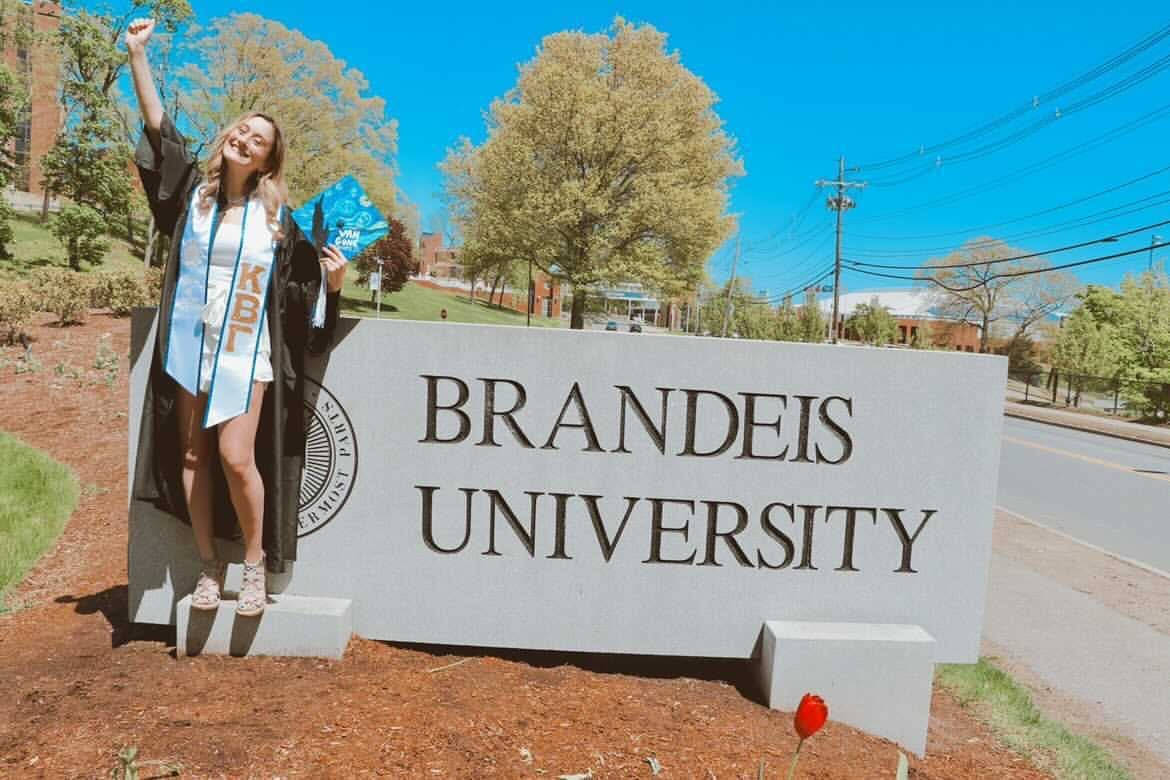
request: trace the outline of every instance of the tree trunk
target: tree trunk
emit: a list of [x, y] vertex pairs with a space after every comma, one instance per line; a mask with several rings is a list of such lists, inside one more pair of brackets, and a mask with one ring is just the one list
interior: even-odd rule
[[72, 270], [81, 272], [78, 243], [76, 239], [71, 239], [68, 247], [69, 263]]
[[48, 189], [45, 189], [44, 194], [40, 218], [41, 224], [47, 221], [50, 204], [50, 193]]
[[983, 354], [987, 353], [987, 347], [989, 340], [989, 319], [987, 315], [984, 315], [982, 319], [982, 326], [981, 330], [979, 352]]
[[[500, 275], [497, 274], [492, 283], [491, 289], [489, 293], [489, 307], [492, 303], [492, 301], [496, 294], [500, 279]], [[501, 291], [500, 302], [497, 306], [502, 306], [502, 293]]]
[[571, 311], [570, 329], [584, 329], [584, 320], [586, 301], [586, 294], [582, 287], [578, 286], [574, 288]]
[[158, 234], [153, 216], [152, 214], [147, 229], [147, 239], [144, 251], [144, 268], [150, 268], [152, 264], [153, 254]]

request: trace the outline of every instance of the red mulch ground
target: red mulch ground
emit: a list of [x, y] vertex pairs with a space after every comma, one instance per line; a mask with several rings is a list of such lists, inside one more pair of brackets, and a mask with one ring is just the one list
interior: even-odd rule
[[[0, 777], [107, 777], [121, 746], [138, 746], [140, 759], [172, 762], [188, 777], [554, 777], [591, 771], [594, 777], [651, 777], [650, 756], [662, 764], [661, 778], [755, 778], [760, 758], [767, 759], [769, 777], [782, 777], [795, 742], [789, 713], [768, 710], [756, 702], [742, 664], [543, 653], [480, 654], [471, 651], [400, 646], [354, 638], [341, 662], [266, 658], [175, 658], [172, 631], [127, 624], [126, 551], [126, 421], [129, 322], [93, 312], [85, 325], [58, 329], [40, 317], [31, 328], [39, 371], [15, 374], [20, 347], [0, 347], [0, 427], [75, 468], [84, 487], [80, 504], [59, 541], [9, 599], [22, 606], [0, 618]], [[912, 761], [911, 778], [1048, 778], [1002, 744], [945, 692], [935, 691], [927, 759]], [[831, 721], [802, 751], [800, 778], [893, 777], [898, 753], [892, 744]], [[104, 333], [121, 359], [114, 381], [93, 366]], [[162, 776], [163, 769], [152, 765], [141, 776]]]

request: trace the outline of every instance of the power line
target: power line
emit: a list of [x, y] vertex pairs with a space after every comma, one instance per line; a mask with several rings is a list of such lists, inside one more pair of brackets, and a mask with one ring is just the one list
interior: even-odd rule
[[975, 262], [935, 265], [931, 266], [895, 264], [881, 264], [849, 260], [852, 265], [872, 268], [895, 269], [911, 269], [928, 268], [935, 269], [972, 267], [990, 265], [1050, 255], [1065, 252], [1099, 243], [1115, 241], [1121, 238], [1155, 229], [1170, 224], [1170, 219], [1148, 225], [1088, 241], [1072, 244], [1043, 251], [1008, 257]]
[[969, 233], [1016, 223], [1055, 212], [1098, 198], [1160, 175], [1170, 171], [1170, 164], [1158, 169], [1100, 191], [1096, 192], [1038, 211], [1008, 220], [971, 227], [960, 230], [900, 237], [853, 234], [861, 237], [873, 240], [912, 240], [938, 238], [963, 233]]
[[1104, 145], [1159, 119], [1170, 113], [1170, 104], [1166, 104], [1148, 113], [1056, 154], [990, 181], [918, 204], [888, 212], [868, 215], [858, 218], [864, 222], [879, 222], [926, 209], [957, 202], [998, 188], [1043, 169], [1050, 167], [1067, 158], [1078, 154], [1096, 146]]
[[[1066, 232], [1070, 229], [1111, 221], [1170, 203], [1170, 189], [1147, 197], [1132, 201], [1104, 210], [1036, 229], [1000, 236], [999, 239], [1008, 242]], [[954, 250], [954, 244], [944, 246], [918, 247], [912, 252], [905, 250], [857, 250], [847, 249], [847, 253], [858, 257], [875, 258], [905, 257], [910, 254], [919, 254]]]
[[819, 190], [814, 190], [812, 194], [795, 215], [790, 218], [790, 225], [786, 228], [778, 228], [770, 235], [760, 241], [747, 243], [744, 247], [745, 254], [764, 249], [767, 245], [772, 244], [784, 233], [788, 234], [779, 240], [783, 242], [792, 240], [812, 207], [820, 196]]
[[835, 273], [835, 265], [830, 265], [822, 270], [820, 274], [799, 285], [793, 287], [781, 293], [764, 298], [760, 298], [749, 301], [751, 303], [765, 305], [774, 305], [783, 302], [783, 300], [799, 292], [805, 291], [812, 287], [819, 285]]
[[860, 165], [853, 168], [854, 172], [865, 171], [874, 171], [912, 161], [928, 154], [935, 154], [946, 148], [977, 139], [1017, 119], [1042, 105], [1062, 96], [1106, 74], [1170, 36], [1170, 24], [1092, 69], [1015, 108], [1000, 116], [948, 140], [928, 146], [922, 146], [916, 151], [885, 160]]
[[[931, 276], [915, 277], [870, 271], [850, 266], [850, 270], [870, 276], [919, 282], [926, 281], [937, 285], [950, 292], [958, 293], [967, 292], [980, 288], [997, 279], [1019, 277], [1062, 270], [1149, 252], [1170, 245], [1170, 241], [1164, 243], [1152, 243], [1137, 249], [1039, 269], [1030, 269], [994, 274], [973, 285], [966, 287], [952, 287]], [[978, 265], [988, 264], [995, 261], [989, 261]]]

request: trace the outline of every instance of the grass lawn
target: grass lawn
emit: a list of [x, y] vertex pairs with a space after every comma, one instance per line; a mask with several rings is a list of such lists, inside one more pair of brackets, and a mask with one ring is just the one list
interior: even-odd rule
[[71, 470], [42, 452], [24, 444], [11, 435], [0, 432], [0, 612], [5, 610], [3, 596], [8, 587], [18, 582], [58, 536], [75, 507], [79, 496], [78, 480]]
[[[19, 214], [10, 221], [15, 235], [9, 247], [13, 257], [9, 259], [0, 259], [0, 279], [22, 277], [35, 268], [51, 266], [68, 268], [65, 247], [35, 215]], [[142, 260], [133, 254], [130, 245], [121, 239], [108, 237], [110, 249], [102, 263], [93, 266], [83, 265], [83, 271], [118, 270], [140, 270], [143, 266]]]
[[1037, 765], [1053, 770], [1058, 778], [1105, 780], [1126, 780], [1132, 776], [1113, 761], [1108, 753], [1087, 739], [1073, 734], [1058, 723], [1044, 718], [1035, 707], [1027, 691], [982, 657], [976, 665], [940, 665], [937, 670], [938, 681], [953, 693], [964, 706], [973, 706], [976, 712], [1008, 746], [1030, 757]]
[[[441, 321], [440, 311], [445, 308], [448, 313], [447, 321], [467, 323], [524, 326], [526, 322], [525, 314], [510, 310], [490, 307], [482, 300], [471, 302], [465, 294], [456, 296], [409, 282], [401, 291], [387, 295], [383, 294], [381, 318], [432, 321]], [[342, 292], [341, 309], [343, 314], [351, 316], [374, 317], [376, 313], [376, 306], [369, 303], [369, 291], [358, 286], [354, 280], [357, 276], [351, 271]], [[546, 318], [533, 315], [532, 327], [561, 327], [561, 321], [556, 318]]]
[[[433, 321], [441, 320], [440, 311], [446, 307], [450, 322], [525, 326], [525, 315], [508, 309], [497, 309], [480, 300], [472, 302], [464, 295], [456, 296], [408, 282], [402, 291], [383, 296], [381, 314], [382, 318]], [[39, 267], [68, 267], [64, 247], [36, 217], [22, 214], [13, 219], [14, 240], [10, 246], [13, 259], [0, 259], [0, 279], [18, 278]], [[83, 271], [122, 270], [141, 270], [142, 260], [134, 255], [128, 243], [116, 238], [108, 238], [112, 247], [101, 264], [83, 267]], [[373, 317], [377, 308], [369, 303], [369, 291], [356, 285], [356, 273], [350, 273], [342, 295], [342, 313], [350, 316]], [[532, 327], [561, 327], [561, 319], [532, 316]]]

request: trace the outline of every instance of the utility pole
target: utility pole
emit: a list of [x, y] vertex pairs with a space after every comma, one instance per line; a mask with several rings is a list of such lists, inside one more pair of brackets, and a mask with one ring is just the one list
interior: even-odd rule
[[1147, 271], [1152, 271], [1152, 267], [1154, 250], [1159, 244], [1160, 241], [1162, 241], [1162, 237], [1157, 235], [1151, 235], [1151, 244], [1149, 252], [1148, 265]]
[[722, 329], [722, 337], [726, 337], [727, 333], [732, 305], [732, 293], [734, 288], [736, 277], [737, 264], [740, 257], [741, 243], [740, 235], [737, 233], [736, 249], [732, 265], [730, 278], [728, 284], [728, 290], [724, 314]]
[[836, 181], [819, 180], [815, 183], [817, 187], [835, 186], [837, 194], [829, 198], [827, 203], [828, 207], [836, 211], [836, 243], [833, 290], [833, 302], [831, 324], [831, 343], [836, 344], [838, 340], [838, 321], [841, 261], [842, 235], [842, 220], [844, 211], [854, 207], [856, 203], [844, 194], [848, 188], [863, 188], [867, 185], [863, 182], [849, 182], [845, 180], [845, 160], [842, 155], [839, 159], [839, 168], [838, 177]]

